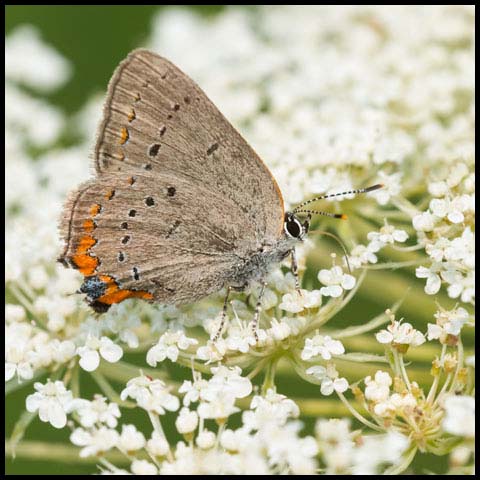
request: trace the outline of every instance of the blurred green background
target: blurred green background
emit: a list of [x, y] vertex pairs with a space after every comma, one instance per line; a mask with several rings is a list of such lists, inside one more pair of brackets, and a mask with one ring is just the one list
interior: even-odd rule
[[[31, 24], [38, 28], [44, 41], [56, 49], [72, 63], [73, 75], [67, 84], [47, 97], [50, 102], [58, 106], [68, 114], [78, 111], [95, 91], [104, 91], [114, 69], [130, 50], [142, 46], [150, 34], [152, 18], [163, 7], [153, 6], [6, 6], [6, 35], [21, 24]], [[377, 315], [399, 297], [393, 292], [409, 292], [400, 312], [414, 325], [424, 331], [436, 307], [432, 297], [427, 297], [423, 292], [423, 280], [412, 283], [413, 277], [411, 271], [389, 272], [372, 272], [356, 297], [341, 313], [335, 323], [335, 328], [349, 325], [352, 319], [356, 319], [356, 324]], [[35, 460], [7, 459], [5, 471], [9, 474], [61, 474], [66, 475], [90, 473], [94, 470], [90, 459], [83, 463], [75, 456], [70, 463]], [[306, 383], [288, 369], [282, 369], [278, 378], [278, 390], [283, 393], [293, 393], [298, 398], [318, 398], [318, 387]], [[59, 432], [36, 418], [29, 427], [25, 439], [52, 442], [59, 448], [58, 455], [62, 455], [60, 447], [70, 445], [67, 428]], [[31, 383], [8, 396], [6, 406], [6, 439], [10, 436], [15, 423], [24, 409], [25, 397], [33, 390]], [[429, 363], [438, 349], [428, 345], [418, 351], [410, 359], [424, 362], [421, 369], [417, 369], [419, 383], [428, 378]], [[326, 266], [331, 262], [327, 252], [336, 250], [335, 244], [323, 239], [324, 250], [312, 253], [309, 262], [317, 267]], [[348, 351], [362, 350], [382, 354], [383, 348], [370, 336], [368, 344], [360, 339], [344, 343]], [[123, 423], [134, 423], [148, 435], [151, 428], [147, 416], [122, 410]], [[445, 467], [446, 459], [424, 455], [416, 459], [417, 468], [421, 465], [434, 473], [440, 471]], [[89, 375], [82, 376], [82, 396], [88, 398], [99, 389]], [[179, 380], [189, 377], [190, 371], [165, 362], [161, 368], [171, 370], [172, 376]], [[191, 6], [183, 8], [191, 8], [204, 15], [215, 16], [225, 6]], [[330, 416], [341, 416], [346, 414], [333, 399], [324, 398], [325, 405], [332, 405]], [[372, 370], [373, 365], [360, 365], [353, 376], [359, 378]], [[126, 356], [124, 360], [141, 365], [145, 363], [143, 353], [140, 357], [133, 355]], [[304, 279], [304, 286], [316, 281], [315, 271], [306, 271]], [[446, 308], [454, 303], [444, 295], [441, 302]], [[313, 417], [306, 417], [307, 428], [312, 429]], [[352, 218], [348, 228], [356, 229], [356, 219]], [[167, 434], [174, 438], [176, 429], [170, 428]], [[341, 236], [348, 236], [348, 231], [342, 231]], [[118, 392], [124, 386], [118, 383]], [[391, 262], [402, 258], [390, 258]]]
[[[163, 8], [155, 5], [141, 6], [51, 6], [11, 5], [6, 7], [6, 35], [19, 25], [28, 24], [36, 26], [41, 33], [43, 40], [52, 46], [73, 63], [74, 75], [64, 87], [53, 93], [49, 99], [69, 112], [79, 110], [93, 92], [105, 89], [113, 71], [118, 64], [132, 49], [143, 46], [143, 42], [149, 37], [152, 17]], [[204, 6], [199, 5], [186, 7], [205, 15], [214, 15], [225, 7], [216, 5]]]

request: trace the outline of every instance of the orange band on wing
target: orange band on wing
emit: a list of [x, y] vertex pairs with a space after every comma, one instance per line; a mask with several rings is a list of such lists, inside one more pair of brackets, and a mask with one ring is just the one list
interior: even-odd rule
[[87, 254], [75, 254], [71, 259], [82, 274], [86, 276], [89, 276], [93, 274], [99, 263], [98, 259]]
[[120, 289], [113, 278], [105, 275], [102, 275], [98, 277], [107, 284], [106, 291], [104, 295], [98, 298], [98, 301], [109, 305], [119, 303], [124, 300], [128, 298], [141, 298], [147, 300], [153, 299], [153, 295], [149, 292], [141, 290], [139, 291], [132, 290]]

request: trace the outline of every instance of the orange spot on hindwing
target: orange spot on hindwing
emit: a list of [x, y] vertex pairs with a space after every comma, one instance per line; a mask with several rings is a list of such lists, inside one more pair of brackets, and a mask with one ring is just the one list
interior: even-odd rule
[[93, 204], [90, 208], [89, 214], [93, 217], [99, 214], [101, 210], [101, 205], [99, 204]]
[[135, 290], [121, 289], [113, 278], [109, 276], [105, 275], [100, 275], [99, 277], [106, 285], [106, 289], [103, 295], [99, 297], [97, 301], [108, 305], [119, 303], [124, 300], [128, 298], [141, 298], [147, 300], [153, 299], [153, 295], [149, 292], [142, 290]]
[[122, 127], [121, 130], [120, 135], [120, 144], [123, 145], [127, 142], [129, 138], [129, 134], [127, 129], [126, 127]]
[[83, 228], [86, 232], [90, 233], [94, 230], [96, 226], [95, 223], [92, 219], [88, 219], [83, 222]]

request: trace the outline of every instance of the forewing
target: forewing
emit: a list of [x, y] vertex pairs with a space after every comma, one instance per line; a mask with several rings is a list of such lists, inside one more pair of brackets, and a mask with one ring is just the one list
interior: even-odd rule
[[[170, 62], [149, 51], [138, 50], [131, 53], [117, 68], [111, 80], [95, 151], [95, 167], [99, 175], [122, 172], [176, 175], [187, 175], [200, 182], [209, 193], [215, 192], [222, 201], [229, 202], [239, 207], [241, 216], [254, 226], [254, 235], [250, 242], [257, 244], [276, 240], [281, 233], [283, 222], [283, 202], [280, 191], [270, 172], [253, 150], [194, 82]], [[231, 222], [241, 221], [239, 216], [231, 216]]]

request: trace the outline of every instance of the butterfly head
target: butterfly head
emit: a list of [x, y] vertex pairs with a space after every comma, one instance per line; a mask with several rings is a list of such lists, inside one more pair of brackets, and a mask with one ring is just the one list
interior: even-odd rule
[[294, 239], [302, 241], [307, 234], [310, 224], [311, 215], [308, 215], [306, 220], [302, 222], [298, 219], [294, 213], [290, 212], [286, 212], [284, 219], [284, 230], [285, 234], [288, 239]]
[[[309, 209], [305, 209], [305, 206], [315, 201], [327, 198], [347, 195], [348, 194], [356, 194], [367, 193], [382, 188], [384, 184], [378, 184], [365, 188], [320, 196], [306, 201], [299, 205], [291, 212], [286, 212], [284, 219], [284, 231], [287, 238], [292, 239], [303, 240], [307, 234], [310, 226], [310, 221], [313, 215], [322, 215], [345, 220], [348, 217], [344, 214], [338, 214]], [[302, 222], [297, 216], [297, 214], [307, 214], [306, 219]]]

